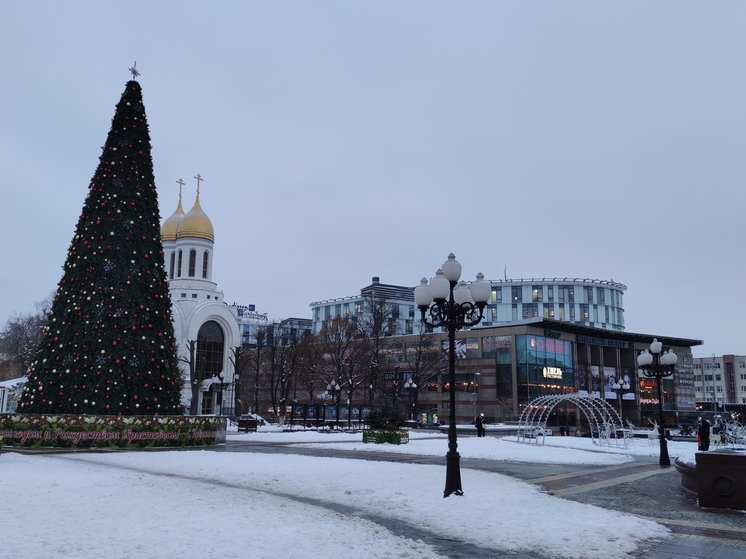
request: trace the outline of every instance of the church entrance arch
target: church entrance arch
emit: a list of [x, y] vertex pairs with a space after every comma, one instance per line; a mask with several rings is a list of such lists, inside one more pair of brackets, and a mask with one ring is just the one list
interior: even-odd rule
[[622, 420], [616, 410], [603, 399], [591, 395], [577, 394], [559, 394], [540, 397], [530, 402], [523, 411], [519, 420], [517, 438], [519, 442], [533, 442], [539, 445], [539, 436], [544, 445], [546, 427], [549, 416], [557, 405], [563, 402], [569, 402], [577, 407], [589, 423], [590, 435], [594, 445], [605, 444], [609, 447], [613, 438], [617, 446], [626, 446], [626, 437], [617, 438], [617, 433], [624, 433]]

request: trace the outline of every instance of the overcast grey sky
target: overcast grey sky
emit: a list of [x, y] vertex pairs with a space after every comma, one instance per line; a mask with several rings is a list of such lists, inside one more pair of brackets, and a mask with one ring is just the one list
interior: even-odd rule
[[309, 302], [355, 294], [376, 275], [385, 283], [414, 286], [455, 252], [469, 280], [479, 271], [492, 278], [571, 277], [606, 279], [626, 284], [625, 318], [628, 331], [705, 340], [694, 355], [746, 354], [743, 239], [746, 113], [746, 4], [742, 2], [436, 2], [291, 2], [3, 2], [0, 20], [0, 166], [4, 194], [0, 214], [4, 261], [0, 273], [0, 320], [27, 311], [56, 288], [72, 235], [130, 67], [137, 60], [149, 124], [162, 220], [175, 211], [179, 177], [185, 178], [184, 211], [193, 205], [196, 173], [202, 174], [201, 205], [214, 224], [216, 241], [213, 275], [228, 302], [253, 304], [273, 318], [310, 317]]

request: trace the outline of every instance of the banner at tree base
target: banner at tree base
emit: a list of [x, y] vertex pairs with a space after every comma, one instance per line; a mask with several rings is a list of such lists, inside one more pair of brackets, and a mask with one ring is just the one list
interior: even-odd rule
[[0, 445], [29, 448], [106, 448], [119, 449], [153, 447], [183, 447], [215, 445], [226, 441], [226, 418], [205, 416], [123, 416], [24, 414], [0, 414]]

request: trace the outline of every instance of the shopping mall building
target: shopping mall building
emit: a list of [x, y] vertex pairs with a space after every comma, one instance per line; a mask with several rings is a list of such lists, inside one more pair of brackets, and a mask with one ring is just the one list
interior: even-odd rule
[[[696, 414], [692, 346], [702, 345], [702, 341], [597, 328], [545, 318], [531, 318], [499, 326], [482, 327], [456, 332], [456, 376], [457, 422], [471, 423], [479, 412], [490, 422], [516, 420], [527, 404], [541, 396], [567, 393], [592, 394], [603, 398], [616, 409], [621, 408], [624, 419], [643, 426], [650, 425], [649, 421], [658, 417], [658, 396], [655, 381], [644, 378], [637, 365], [637, 356], [656, 338], [663, 343], [664, 350], [671, 349], [679, 356], [676, 371], [672, 378], [663, 380], [663, 405], [667, 425], [676, 425], [681, 417]], [[434, 423], [449, 416], [447, 359], [442, 359], [440, 370], [429, 376], [427, 386], [421, 386], [413, 409], [419, 424]], [[398, 337], [393, 362], [400, 361], [399, 374], [407, 376], [406, 357], [420, 341], [419, 335]], [[558, 425], [575, 425], [577, 412], [569, 402], [564, 407], [558, 406], [551, 420]], [[435, 343], [443, 358], [448, 356], [449, 346], [446, 333], [434, 333]], [[615, 381], [629, 385], [629, 391], [614, 390]]]

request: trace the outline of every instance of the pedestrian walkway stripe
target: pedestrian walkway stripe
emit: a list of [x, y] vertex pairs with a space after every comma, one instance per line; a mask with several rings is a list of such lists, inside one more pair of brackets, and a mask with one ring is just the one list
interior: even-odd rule
[[[624, 483], [631, 482], [646, 478], [651, 476], [670, 472], [670, 470], [662, 469], [656, 469], [625, 476], [617, 477], [597, 482], [561, 489], [552, 490], [553, 495], [561, 497], [605, 488]], [[533, 484], [536, 481], [532, 480]]]

